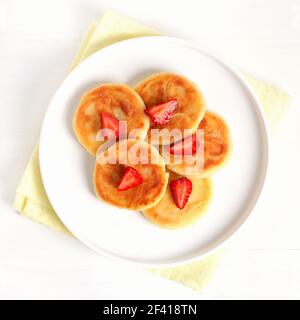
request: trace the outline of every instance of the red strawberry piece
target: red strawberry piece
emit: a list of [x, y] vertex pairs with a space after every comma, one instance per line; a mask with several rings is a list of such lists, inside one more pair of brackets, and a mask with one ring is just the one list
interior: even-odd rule
[[117, 189], [119, 191], [124, 191], [132, 188], [137, 186], [143, 182], [143, 178], [142, 177], [137, 170], [129, 166], [125, 168], [125, 170]]
[[196, 145], [197, 141], [196, 135], [192, 135], [181, 141], [174, 143], [170, 148], [170, 154], [175, 155], [191, 155], [195, 153], [196, 151], [197, 143]]
[[152, 124], [157, 125], [163, 125], [167, 124], [170, 120], [178, 104], [176, 99], [171, 99], [170, 101], [156, 105], [149, 107], [145, 110], [145, 113], [150, 117]]
[[192, 191], [192, 184], [191, 180], [187, 179], [186, 177], [182, 177], [182, 178], [177, 179], [170, 182], [170, 190], [174, 201], [176, 205], [179, 209], [183, 209], [186, 205], [188, 201], [190, 195]]
[[[104, 131], [102, 131], [105, 138], [119, 138], [120, 133], [119, 126], [119, 120], [117, 119], [109, 113], [105, 112], [101, 112], [100, 116], [101, 120], [101, 129]], [[111, 130], [114, 132], [115, 136], [116, 137], [112, 136], [112, 134], [109, 130]], [[110, 129], [108, 130], [104, 130], [106, 129]]]

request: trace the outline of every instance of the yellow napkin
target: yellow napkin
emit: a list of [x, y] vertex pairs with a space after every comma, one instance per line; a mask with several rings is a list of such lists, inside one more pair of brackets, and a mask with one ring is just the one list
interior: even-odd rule
[[[13, 206], [22, 215], [57, 230], [71, 234], [62, 223], [53, 209], [47, 197], [41, 178], [38, 157], [38, 147], [36, 147], [24, 173], [16, 192], [15, 200]], [[91, 54], [106, 46], [121, 40], [142, 36], [158, 35], [160, 34], [125, 17], [113, 12], [108, 11], [102, 17], [100, 21], [96, 23], [92, 23], [80, 46], [79, 50], [74, 59], [71, 65], [71, 70]], [[204, 285], [212, 272], [218, 258], [218, 253], [199, 261], [178, 267], [150, 270], [165, 277], [179, 282], [196, 290], [200, 290]], [[245, 75], [246, 79], [257, 94], [266, 113], [270, 126], [274, 127], [281, 118], [284, 111], [290, 103], [290, 96], [278, 89], [249, 75]]]

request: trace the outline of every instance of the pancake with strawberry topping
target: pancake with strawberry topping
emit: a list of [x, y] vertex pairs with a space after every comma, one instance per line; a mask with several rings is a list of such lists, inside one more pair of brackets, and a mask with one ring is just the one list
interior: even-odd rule
[[[146, 113], [150, 119], [150, 129], [156, 129], [160, 130], [165, 129], [169, 130], [176, 129], [180, 131], [180, 137], [172, 137], [171, 142], [179, 140], [183, 137], [184, 130], [188, 130], [191, 134], [195, 132], [204, 116], [206, 105], [205, 100], [202, 94], [196, 84], [184, 77], [176, 74], [166, 72], [162, 72], [148, 77], [136, 85], [135, 89], [143, 100], [146, 106]], [[158, 142], [150, 141], [153, 143], [170, 144], [170, 139], [159, 139]], [[148, 140], [151, 136], [151, 130], [148, 131]]]
[[97, 154], [93, 178], [96, 195], [105, 202], [118, 207], [134, 210], [145, 210], [157, 204], [164, 194], [168, 181], [168, 173], [165, 172], [165, 163], [157, 150], [152, 146], [144, 141], [134, 140], [123, 140], [114, 144], [101, 153]]
[[174, 229], [186, 226], [193, 223], [206, 211], [212, 195], [212, 184], [210, 179], [201, 179], [188, 177], [184, 177], [173, 172], [169, 172], [169, 184], [163, 197], [158, 204], [147, 210], [143, 211], [144, 216], [153, 223], [161, 227]]
[[[211, 175], [224, 166], [225, 162], [230, 158], [232, 146], [230, 131], [225, 121], [217, 114], [210, 112], [206, 112], [204, 119], [200, 122], [199, 129], [203, 130], [199, 144], [203, 143], [202, 148], [197, 155], [193, 154], [189, 159], [189, 162], [184, 161], [184, 156], [180, 162], [181, 163], [176, 162], [174, 156], [175, 152], [180, 154], [180, 147], [188, 146], [188, 151], [193, 150], [195, 146], [190, 142], [185, 144], [185, 141], [175, 144], [170, 147], [170, 160], [167, 166], [169, 169], [179, 174], [191, 176], [195, 176], [203, 178]], [[192, 140], [192, 136], [187, 138], [187, 140], [196, 142], [196, 140]]]
[[[99, 139], [99, 129], [106, 129], [103, 138], [110, 139], [115, 134], [116, 139], [120, 139], [122, 133], [124, 138], [134, 129], [139, 129], [134, 138], [143, 140], [146, 136], [149, 128], [149, 119], [145, 113], [145, 107], [144, 103], [138, 94], [132, 89], [126, 85], [122, 84], [104, 84], [91, 90], [83, 96], [75, 112], [73, 119], [73, 129], [78, 140], [82, 145], [90, 154], [95, 155], [99, 147], [104, 141]], [[127, 134], [121, 121], [126, 121], [127, 127]], [[120, 129], [124, 128], [123, 133]]]

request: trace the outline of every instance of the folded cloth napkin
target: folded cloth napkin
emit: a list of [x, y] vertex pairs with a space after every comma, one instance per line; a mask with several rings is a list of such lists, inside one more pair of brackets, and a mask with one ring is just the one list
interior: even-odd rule
[[[38, 145], [34, 151], [21, 180], [16, 192], [15, 200], [13, 206], [22, 215], [59, 231], [71, 234], [59, 219], [52, 207], [47, 197], [41, 178], [38, 157]], [[160, 35], [159, 33], [150, 29], [114, 12], [108, 11], [102, 17], [98, 23], [92, 23], [81, 44], [79, 50], [74, 59], [71, 65], [71, 70], [79, 64], [91, 54], [110, 44], [126, 39], [142, 36]], [[181, 266], [172, 268], [152, 269], [151, 271], [173, 280], [177, 281], [196, 290], [200, 290], [204, 286], [215, 267], [218, 259], [218, 253], [207, 258]], [[278, 123], [290, 102], [290, 96], [276, 88], [249, 75], [245, 75], [245, 78], [256, 93], [266, 113], [266, 117], [272, 129]]]

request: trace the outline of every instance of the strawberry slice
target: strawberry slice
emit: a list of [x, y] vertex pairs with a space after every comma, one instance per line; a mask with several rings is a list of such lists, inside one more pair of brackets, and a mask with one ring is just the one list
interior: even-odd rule
[[124, 191], [132, 188], [135, 187], [143, 182], [143, 179], [137, 170], [129, 166], [125, 168], [125, 170], [117, 189], [119, 191]]
[[[103, 130], [103, 134], [105, 138], [119, 138], [120, 133], [119, 130], [119, 120], [110, 114], [106, 112], [101, 112], [100, 116], [101, 124], [101, 129]], [[116, 137], [112, 136], [112, 133], [104, 129], [109, 129], [113, 131]]]
[[196, 135], [192, 135], [181, 141], [174, 143], [170, 148], [170, 154], [175, 155], [191, 155], [195, 153], [196, 151], [196, 146], [197, 140]]
[[170, 101], [156, 105], [150, 107], [145, 110], [145, 113], [150, 117], [151, 121], [152, 124], [157, 125], [163, 125], [167, 124], [170, 120], [178, 104], [176, 99], [171, 99]]
[[182, 177], [182, 178], [177, 179], [170, 182], [170, 190], [174, 201], [176, 205], [179, 209], [183, 209], [186, 205], [188, 201], [190, 195], [192, 191], [192, 184], [191, 180], [187, 179], [186, 177]]

